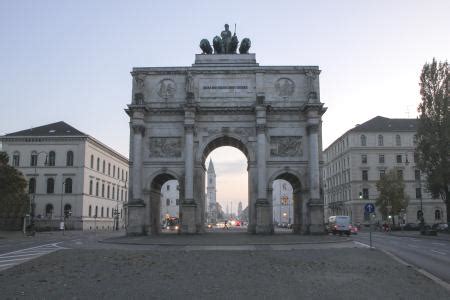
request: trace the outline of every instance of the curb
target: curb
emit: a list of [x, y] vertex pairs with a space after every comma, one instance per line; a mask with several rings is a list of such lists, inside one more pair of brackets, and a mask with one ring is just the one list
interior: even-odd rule
[[231, 246], [269, 246], [274, 245], [278, 246], [283, 245], [301, 245], [322, 244], [331, 244], [352, 242], [354, 239], [348, 239], [336, 241], [311, 242], [287, 242], [281, 243], [283, 242], [265, 243], [234, 243], [222, 244], [200, 243], [145, 243], [122, 241], [110, 241], [106, 240], [98, 240], [97, 242], [105, 244], [133, 245], [137, 245], [160, 246], [177, 246], [181, 247], [192, 246], [226, 246], [224, 247]]
[[378, 249], [399, 263], [408, 267], [412, 268], [417, 272], [421, 274], [434, 282], [438, 284], [450, 292], [450, 283], [447, 282], [428, 272], [412, 264], [408, 263], [390, 252], [386, 250], [380, 249]]

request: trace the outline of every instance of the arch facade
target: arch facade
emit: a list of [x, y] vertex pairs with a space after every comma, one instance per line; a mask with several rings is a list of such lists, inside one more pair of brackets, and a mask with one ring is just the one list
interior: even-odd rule
[[133, 78], [132, 99], [126, 111], [130, 118], [130, 188], [127, 233], [131, 235], [158, 233], [160, 228], [152, 216], [159, 215], [156, 199], [164, 182], [170, 179], [178, 179], [180, 187], [180, 233], [199, 233], [203, 231], [205, 220], [205, 160], [209, 153], [220, 146], [232, 146], [242, 151], [248, 161], [248, 173], [249, 233], [273, 234], [272, 203], [272, 182], [277, 179], [287, 179], [294, 188], [297, 213], [294, 231], [298, 233], [323, 233], [323, 200], [320, 193], [321, 153], [321, 117], [326, 110], [320, 100], [319, 85], [320, 70], [314, 66], [263, 67], [256, 63], [255, 54], [218, 55], [196, 55], [195, 63], [190, 67], [134, 68], [131, 73]]

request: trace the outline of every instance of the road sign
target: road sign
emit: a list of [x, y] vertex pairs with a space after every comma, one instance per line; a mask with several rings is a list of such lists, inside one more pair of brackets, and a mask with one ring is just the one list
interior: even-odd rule
[[364, 208], [366, 213], [371, 214], [369, 213], [373, 213], [375, 212], [375, 208], [374, 204], [370, 203], [366, 203], [368, 204], [365, 204]]

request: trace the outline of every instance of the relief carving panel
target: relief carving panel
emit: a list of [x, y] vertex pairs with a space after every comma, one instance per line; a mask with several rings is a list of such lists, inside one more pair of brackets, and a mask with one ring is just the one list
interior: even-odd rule
[[182, 142], [180, 137], [151, 137], [150, 140], [149, 147], [150, 153], [150, 157], [158, 157], [156, 158], [165, 157], [181, 157], [182, 149]]
[[301, 156], [303, 155], [302, 144], [302, 136], [272, 136], [270, 139], [271, 150], [270, 151], [270, 155], [276, 157], [288, 157]]

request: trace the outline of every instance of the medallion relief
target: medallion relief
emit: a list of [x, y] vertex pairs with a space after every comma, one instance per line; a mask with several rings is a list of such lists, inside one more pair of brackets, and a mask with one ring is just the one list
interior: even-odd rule
[[149, 143], [150, 157], [154, 157], [158, 158], [163, 157], [181, 157], [182, 149], [182, 143], [180, 137], [151, 137]]
[[270, 155], [276, 157], [286, 157], [301, 156], [303, 155], [302, 146], [302, 136], [272, 136], [270, 139], [271, 150], [270, 151]]
[[159, 92], [157, 92], [160, 97], [167, 100], [167, 99], [171, 99], [174, 97], [176, 89], [176, 86], [174, 81], [170, 79], [163, 79], [158, 83], [157, 90]]
[[287, 78], [281, 78], [277, 80], [275, 84], [275, 89], [278, 96], [285, 98], [290, 96], [294, 93], [295, 87], [294, 83], [291, 79]]

